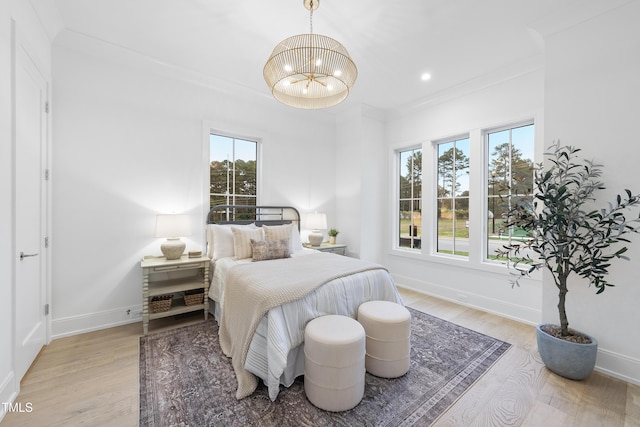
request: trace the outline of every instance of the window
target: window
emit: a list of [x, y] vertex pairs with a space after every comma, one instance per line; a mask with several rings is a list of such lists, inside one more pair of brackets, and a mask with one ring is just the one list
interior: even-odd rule
[[519, 126], [500, 129], [487, 132], [486, 137], [488, 153], [487, 176], [487, 246], [487, 259], [495, 259], [495, 250], [506, 243], [516, 240], [526, 239], [526, 235], [522, 230], [504, 227], [506, 216], [511, 206], [520, 199], [533, 199], [534, 173], [534, 123], [530, 123]]
[[469, 253], [469, 150], [469, 137], [441, 142], [437, 144], [437, 244], [436, 252], [444, 254], [450, 254], [467, 257]]
[[399, 199], [398, 238], [398, 246], [402, 248], [421, 249], [421, 223], [422, 167], [422, 150], [417, 148], [400, 152], [398, 156], [399, 162], [399, 187], [398, 189]]
[[224, 204], [241, 205], [256, 205], [257, 195], [257, 164], [258, 142], [214, 134], [210, 134], [210, 205]]

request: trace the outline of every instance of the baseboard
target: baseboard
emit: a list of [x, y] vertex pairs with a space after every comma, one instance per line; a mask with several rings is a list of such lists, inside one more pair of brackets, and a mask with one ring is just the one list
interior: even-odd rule
[[142, 305], [135, 305], [104, 311], [56, 319], [52, 319], [52, 339], [55, 339], [79, 334], [108, 328], [142, 321]]
[[[524, 323], [534, 325], [540, 323], [540, 311], [522, 307], [502, 301], [498, 301], [475, 294], [467, 295], [467, 299], [464, 303], [457, 298], [457, 291], [439, 285], [394, 274], [394, 278], [399, 288], [403, 288], [458, 304], [494, 314]], [[599, 348], [595, 370], [612, 377], [640, 386], [640, 360], [633, 358], [601, 348]]]
[[595, 370], [618, 379], [640, 386], [640, 360], [633, 358], [601, 348], [598, 349], [597, 360]]
[[486, 297], [482, 295], [465, 292], [463, 296], [465, 300], [461, 300], [461, 292], [455, 289], [443, 286], [437, 284], [400, 275], [394, 274], [393, 277], [398, 287], [405, 288], [413, 291], [475, 309], [527, 324], [536, 325], [540, 323], [541, 315], [541, 310], [511, 303], [504, 301]]
[[14, 371], [10, 371], [6, 378], [0, 384], [0, 422], [2, 421], [8, 410], [8, 406], [14, 402], [17, 397], [19, 393], [19, 384], [16, 380]]

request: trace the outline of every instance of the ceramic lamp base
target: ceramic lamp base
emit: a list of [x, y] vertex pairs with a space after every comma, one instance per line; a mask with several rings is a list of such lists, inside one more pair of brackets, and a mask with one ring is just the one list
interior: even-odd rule
[[169, 238], [161, 244], [161, 250], [163, 254], [167, 260], [172, 260], [179, 259], [182, 255], [186, 247], [186, 243], [182, 242], [179, 238]]
[[321, 244], [324, 236], [323, 235], [319, 230], [314, 230], [309, 234], [308, 239], [310, 244], [315, 247], [319, 247]]

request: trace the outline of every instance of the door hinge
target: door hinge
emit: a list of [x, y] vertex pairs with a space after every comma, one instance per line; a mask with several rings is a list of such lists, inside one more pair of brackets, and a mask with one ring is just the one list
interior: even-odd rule
[[47, 100], [45, 103], [45, 113], [49, 113], [49, 103]]
[[49, 174], [50, 176], [49, 169], [45, 169], [44, 174], [44, 178], [45, 180], [49, 180]]
[[50, 238], [46, 237], [44, 239], [44, 247], [47, 248], [49, 247], [49, 239]]
[[45, 316], [49, 315], [49, 304], [45, 304], [44, 311]]

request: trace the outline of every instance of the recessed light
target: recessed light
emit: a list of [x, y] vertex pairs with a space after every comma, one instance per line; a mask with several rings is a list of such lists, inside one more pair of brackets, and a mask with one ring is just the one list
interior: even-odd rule
[[431, 79], [431, 75], [428, 73], [424, 73], [423, 75], [422, 73], [421, 80], [426, 81], [430, 80]]

